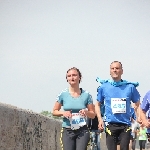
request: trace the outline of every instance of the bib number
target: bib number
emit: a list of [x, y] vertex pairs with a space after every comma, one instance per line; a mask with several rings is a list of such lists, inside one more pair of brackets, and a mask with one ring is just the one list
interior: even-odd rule
[[86, 120], [84, 116], [82, 116], [78, 113], [72, 113], [72, 118], [70, 119], [71, 129], [74, 130], [78, 129], [83, 126], [86, 125]]
[[113, 114], [118, 113], [126, 113], [126, 99], [124, 98], [111, 98], [111, 106]]

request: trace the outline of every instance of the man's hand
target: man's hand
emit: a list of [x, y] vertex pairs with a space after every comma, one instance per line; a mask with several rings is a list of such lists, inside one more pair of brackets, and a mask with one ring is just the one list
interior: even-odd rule
[[142, 124], [147, 128], [150, 128], [150, 120], [148, 119], [149, 120], [146, 119], [144, 120], [142, 120]]
[[142, 124], [142, 120], [138, 117], [136, 121], [140, 124]]
[[98, 126], [99, 130], [103, 131], [104, 129], [104, 124], [103, 120], [100, 120]]

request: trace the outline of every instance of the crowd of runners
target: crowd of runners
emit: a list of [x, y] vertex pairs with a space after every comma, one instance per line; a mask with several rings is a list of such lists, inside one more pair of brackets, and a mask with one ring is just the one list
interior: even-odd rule
[[90, 147], [93, 150], [100, 150], [100, 137], [102, 132], [106, 132], [106, 145], [108, 150], [135, 150], [136, 139], [138, 138], [139, 142], [140, 150], [145, 150], [146, 141], [149, 140], [150, 134], [150, 123], [149, 119], [150, 115], [150, 92], [147, 92], [142, 100], [137, 88], [140, 84], [137, 82], [133, 82], [122, 79], [123, 69], [121, 62], [117, 61], [113, 61], [110, 65], [110, 73], [111, 79], [107, 79], [103, 80], [99, 78], [95, 79], [100, 85], [97, 89], [97, 96], [96, 103], [93, 103], [93, 100], [91, 94], [79, 86], [82, 78], [82, 75], [79, 69], [74, 67], [69, 69], [66, 74], [66, 79], [69, 84], [69, 87], [61, 92], [57, 97], [53, 110], [53, 115], [58, 116], [63, 116], [63, 120], [61, 133], [60, 138], [60, 143], [63, 150], [86, 150]]

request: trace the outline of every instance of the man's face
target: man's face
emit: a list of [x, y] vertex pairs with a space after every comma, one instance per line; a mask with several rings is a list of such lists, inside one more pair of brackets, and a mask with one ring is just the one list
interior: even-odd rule
[[118, 62], [113, 62], [110, 66], [110, 74], [113, 79], [113, 80], [117, 81], [121, 80], [121, 75], [123, 74], [123, 70], [121, 64]]

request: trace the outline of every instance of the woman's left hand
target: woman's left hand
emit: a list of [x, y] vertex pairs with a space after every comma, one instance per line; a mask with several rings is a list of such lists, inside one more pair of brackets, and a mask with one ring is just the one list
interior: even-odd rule
[[80, 115], [84, 116], [85, 118], [87, 116], [88, 110], [87, 109], [83, 109], [79, 111]]

